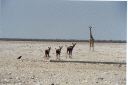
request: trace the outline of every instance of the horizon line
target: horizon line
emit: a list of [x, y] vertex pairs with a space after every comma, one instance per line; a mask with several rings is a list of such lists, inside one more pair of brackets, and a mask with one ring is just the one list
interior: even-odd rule
[[[5, 41], [53, 41], [62, 42], [60, 41], [67, 42], [88, 42], [88, 39], [83, 40], [85, 39], [39, 39], [35, 38], [37, 39], [33, 38], [0, 38], [0, 40]], [[95, 40], [95, 42], [106, 42], [119, 43], [117, 42], [122, 43], [127, 43], [127, 40]]]

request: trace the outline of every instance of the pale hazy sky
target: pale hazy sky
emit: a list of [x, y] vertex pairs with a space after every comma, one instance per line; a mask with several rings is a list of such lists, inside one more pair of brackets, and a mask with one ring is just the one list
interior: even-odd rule
[[89, 39], [89, 30], [88, 26], [91, 25], [95, 28], [91, 29], [93, 30], [93, 35], [95, 39], [100, 40], [126, 40], [126, 36], [127, 32], [126, 33], [127, 25], [127, 2], [123, 1], [83, 1], [63, 0], [1, 0], [1, 11], [0, 9], [1, 14], [0, 18], [1, 18], [0, 34], [0, 38], [28, 38], [49, 39], [85, 39], [83, 40]]

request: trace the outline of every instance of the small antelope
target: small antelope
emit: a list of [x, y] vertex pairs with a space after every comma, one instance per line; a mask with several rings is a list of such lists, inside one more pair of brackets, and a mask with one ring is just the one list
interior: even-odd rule
[[[57, 59], [60, 59], [61, 50], [63, 48], [63, 46], [59, 46], [59, 49], [56, 49], [56, 57], [57, 57]], [[58, 58], [59, 57], [59, 58]]]
[[51, 57], [49, 55], [51, 48], [52, 47], [47, 47], [49, 48], [45, 50], [45, 56], [47, 57]]
[[68, 53], [70, 58], [72, 55], [73, 48], [75, 47], [76, 43], [72, 43], [72, 46], [67, 47], [67, 55]]

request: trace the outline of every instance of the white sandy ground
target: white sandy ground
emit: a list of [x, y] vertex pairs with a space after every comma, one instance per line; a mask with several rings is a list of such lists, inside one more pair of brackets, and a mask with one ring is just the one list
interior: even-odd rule
[[[88, 43], [81, 42], [77, 43], [76, 47], [74, 48], [73, 53], [72, 59], [68, 58], [67, 54], [66, 53], [66, 47], [71, 45], [71, 42], [46, 42], [26, 41], [0, 41], [0, 85], [52, 85], [50, 84], [59, 85], [125, 85], [126, 83], [126, 65], [121, 65], [120, 67], [117, 63], [116, 65], [110, 64], [96, 64], [76, 63], [61, 63], [49, 62], [50, 59], [56, 59], [55, 48], [58, 48], [58, 46], [63, 46], [61, 58], [61, 60], [69, 60], [74, 61], [72, 60], [83, 61], [96, 61], [117, 62], [126, 62], [126, 44], [124, 43], [96, 43], [95, 46], [95, 52], [89, 51], [89, 48]], [[51, 56], [49, 60], [44, 59], [44, 50], [49, 46], [51, 46], [51, 51], [50, 56]], [[18, 58], [19, 56], [23, 56], [21, 60], [17, 60], [17, 56]]]

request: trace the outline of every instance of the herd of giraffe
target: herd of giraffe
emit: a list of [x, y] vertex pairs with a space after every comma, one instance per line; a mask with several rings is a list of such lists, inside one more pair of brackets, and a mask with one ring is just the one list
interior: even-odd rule
[[[89, 41], [90, 51], [92, 49], [94, 52], [94, 37], [93, 39], [91, 28], [92, 30], [92, 26], [89, 26], [90, 32], [90, 37]], [[72, 56], [73, 48], [75, 47], [76, 43], [72, 43], [72, 46], [68, 46], [67, 49], [67, 53], [69, 56], [69, 58], [73, 58], [70, 56]], [[63, 47], [64, 46], [59, 46], [59, 48], [57, 50], [55, 47], [56, 51], [56, 59], [60, 59], [61, 51]], [[51, 48], [52, 47], [47, 47], [49, 48], [45, 50], [45, 57], [47, 58], [51, 57], [49, 56]], [[19, 59], [23, 56], [20, 56], [16, 59]]]

